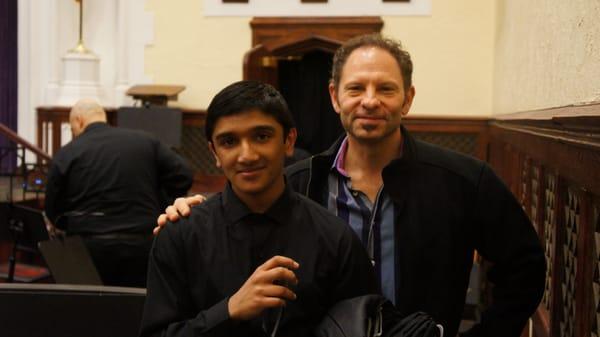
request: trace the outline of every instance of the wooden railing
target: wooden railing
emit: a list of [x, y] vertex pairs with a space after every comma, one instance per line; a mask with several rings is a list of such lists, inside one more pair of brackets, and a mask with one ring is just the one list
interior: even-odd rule
[[[42, 106], [37, 108], [37, 146], [47, 152], [52, 154], [56, 153], [62, 144], [62, 126], [69, 124], [69, 117], [70, 107], [60, 106]], [[182, 108], [183, 118], [184, 125], [197, 126], [203, 126], [206, 113], [204, 110]], [[105, 107], [108, 123], [112, 125], [117, 125], [117, 108]]]
[[26, 140], [22, 138], [15, 132], [4, 124], [0, 123], [0, 135], [1, 135], [19, 146], [21, 146], [27, 150], [28, 150], [35, 154], [39, 160], [50, 162], [51, 158], [46, 152], [42, 150], [37, 146], [30, 143]]
[[[582, 107], [594, 111], [599, 116], [571, 117], [556, 117], [543, 120], [520, 119], [516, 120], [498, 120], [491, 123], [490, 130], [489, 162], [510, 188], [532, 220], [545, 250], [547, 265], [546, 287], [542, 303], [532, 319], [533, 337], [583, 337], [598, 336], [600, 332], [600, 317], [597, 310], [600, 303], [600, 166], [600, 104]], [[547, 112], [554, 115], [564, 113], [559, 109], [553, 109]]]
[[[0, 202], [32, 202], [37, 205], [39, 203], [43, 190], [48, 167], [51, 161], [51, 157], [45, 152], [21, 137], [15, 132], [5, 125], [0, 123], [0, 137], [7, 139], [9, 142], [7, 147], [3, 147], [1, 152], [3, 156], [15, 157], [16, 161], [16, 166], [9, 165], [0, 171], [0, 176], [8, 183], [3, 186], [3, 193], [0, 198]], [[26, 156], [27, 151], [31, 152], [34, 156], [35, 162], [27, 162], [33, 158]]]

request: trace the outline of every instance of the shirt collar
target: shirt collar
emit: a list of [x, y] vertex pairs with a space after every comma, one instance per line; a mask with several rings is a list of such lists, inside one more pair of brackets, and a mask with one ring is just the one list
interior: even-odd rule
[[[230, 183], [228, 182], [222, 195], [222, 203], [224, 211], [224, 214], [229, 224], [234, 224], [240, 221], [244, 218], [254, 214], [238, 197], [233, 190]], [[283, 193], [279, 197], [263, 215], [273, 220], [275, 223], [282, 224], [289, 222], [291, 211], [293, 207], [294, 193], [290, 185], [286, 183]]]
[[[341, 144], [331, 167], [331, 170], [335, 170], [337, 172], [341, 175], [347, 178], [350, 178], [345, 168], [345, 164], [348, 145], [348, 138], [349, 137], [345, 136]], [[404, 138], [405, 134], [403, 131], [402, 135], [402, 139], [399, 146], [397, 158], [401, 158], [403, 153], [403, 147], [405, 139]]]
[[343, 140], [336, 155], [332, 165], [331, 170], [335, 170], [336, 171], [343, 176], [348, 178], [349, 177], [344, 167], [345, 167], [345, 162], [348, 143], [348, 137], [346, 136]]
[[95, 129], [102, 128], [106, 128], [110, 126], [107, 123], [103, 122], [93, 122], [86, 126], [85, 130], [84, 128], [84, 133]]

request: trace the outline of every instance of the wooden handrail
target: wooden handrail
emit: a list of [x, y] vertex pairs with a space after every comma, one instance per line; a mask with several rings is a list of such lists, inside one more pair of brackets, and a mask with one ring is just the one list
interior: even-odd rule
[[45, 152], [38, 147], [30, 143], [26, 140], [21, 137], [15, 132], [4, 124], [0, 123], [0, 133], [6, 137], [11, 141], [17, 144], [22, 146], [35, 154], [40, 158], [48, 162], [51, 162], [51, 157]]

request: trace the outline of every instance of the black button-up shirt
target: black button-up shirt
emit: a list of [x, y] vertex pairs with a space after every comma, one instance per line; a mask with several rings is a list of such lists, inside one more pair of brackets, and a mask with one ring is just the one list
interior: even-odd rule
[[112, 127], [103, 122], [96, 122], [87, 126], [83, 133], [61, 149], [54, 157], [48, 176], [45, 203], [46, 216], [59, 228], [66, 229], [68, 233], [84, 235], [121, 232], [150, 234], [155, 224], [156, 218], [171, 200], [186, 193], [192, 184], [192, 173], [181, 157], [148, 134], [138, 131]]
[[166, 226], [157, 237], [150, 255], [147, 296], [140, 335], [185, 336], [262, 336], [273, 325], [273, 308], [251, 321], [235, 322], [229, 319], [227, 304], [229, 299], [243, 284], [259, 265], [276, 255], [288, 256], [298, 262], [300, 266], [295, 272], [300, 282], [293, 289], [298, 299], [286, 303], [277, 336], [308, 336], [330, 306], [340, 300], [366, 294], [379, 292], [372, 266], [360, 242], [348, 225], [315, 203], [287, 188], [265, 214], [252, 213], [227, 186], [224, 192], [193, 208], [190, 217]]

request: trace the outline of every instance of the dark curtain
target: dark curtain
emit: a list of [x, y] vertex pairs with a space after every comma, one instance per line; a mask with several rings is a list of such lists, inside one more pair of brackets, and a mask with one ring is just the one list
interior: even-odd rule
[[296, 123], [298, 130], [298, 135], [297, 147], [305, 150], [312, 154], [319, 153], [326, 149], [342, 134], [343, 130], [338, 116], [331, 105], [328, 90], [328, 83], [333, 54], [319, 51], [304, 54], [301, 60], [279, 62], [279, 87], [280, 91], [287, 101]]
[[[0, 3], [0, 123], [1, 123], [16, 131], [17, 129], [17, 80], [18, 76], [17, 63], [17, 0], [1, 0]], [[2, 157], [0, 163], [0, 172], [12, 172], [15, 166], [15, 154], [11, 153]], [[8, 146], [14, 146], [4, 137], [0, 135], [0, 148], [4, 148]]]

